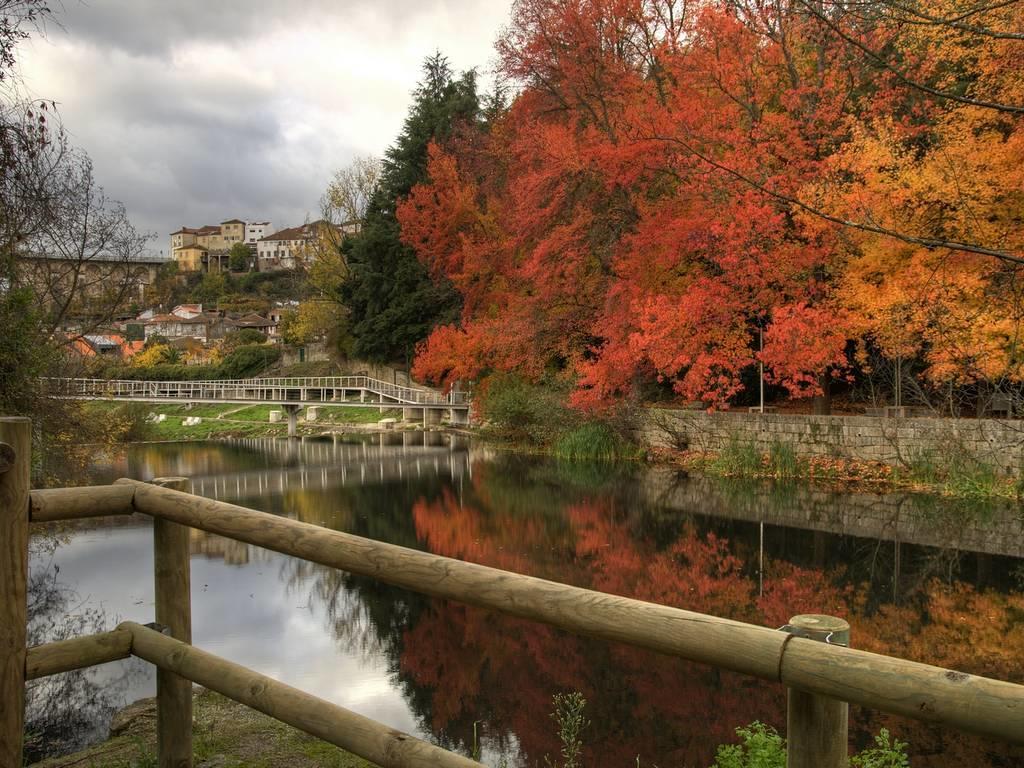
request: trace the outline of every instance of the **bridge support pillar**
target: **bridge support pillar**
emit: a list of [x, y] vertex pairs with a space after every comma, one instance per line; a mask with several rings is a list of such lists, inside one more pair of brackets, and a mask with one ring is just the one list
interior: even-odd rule
[[288, 437], [297, 437], [297, 431], [298, 413], [301, 407], [299, 404], [291, 403], [282, 404], [282, 407], [286, 413], [288, 418]]
[[469, 425], [469, 410], [452, 408], [449, 411], [449, 420], [451, 425]]

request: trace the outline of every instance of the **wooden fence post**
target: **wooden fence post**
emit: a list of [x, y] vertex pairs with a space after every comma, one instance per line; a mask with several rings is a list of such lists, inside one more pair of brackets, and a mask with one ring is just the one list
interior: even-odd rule
[[[165, 628], [170, 637], [191, 644], [190, 545], [190, 528], [156, 517], [153, 522], [155, 598], [155, 622]], [[192, 682], [168, 671], [157, 669], [157, 752], [159, 768], [191, 768], [193, 764], [192, 735]], [[190, 479], [181, 477], [154, 478], [154, 485], [187, 492], [190, 487]]]
[[[787, 768], [845, 768], [848, 764], [848, 702], [809, 693], [789, 687], [787, 714]], [[850, 626], [844, 619], [821, 615], [799, 615], [790, 619], [787, 629], [796, 636], [833, 644], [849, 646]]]
[[27, 624], [28, 530], [31, 453], [31, 422], [28, 418], [0, 417], [0, 766], [21, 766], [23, 761]]

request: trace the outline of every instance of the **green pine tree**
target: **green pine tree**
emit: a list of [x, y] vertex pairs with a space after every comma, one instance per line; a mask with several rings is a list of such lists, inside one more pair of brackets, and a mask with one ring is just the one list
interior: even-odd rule
[[456, 321], [460, 311], [460, 297], [448, 281], [433, 281], [411, 248], [400, 242], [400, 228], [395, 216], [396, 203], [408, 195], [414, 185], [426, 180], [427, 149], [431, 140], [445, 141], [459, 124], [477, 124], [481, 117], [475, 71], [469, 70], [456, 79], [445, 57], [438, 53], [424, 61], [424, 77], [414, 92], [414, 101], [400, 135], [385, 154], [381, 180], [368, 208], [362, 231], [344, 243], [349, 272], [341, 294], [351, 313], [354, 355], [368, 359], [386, 362], [410, 361], [416, 343], [424, 339], [435, 325]]

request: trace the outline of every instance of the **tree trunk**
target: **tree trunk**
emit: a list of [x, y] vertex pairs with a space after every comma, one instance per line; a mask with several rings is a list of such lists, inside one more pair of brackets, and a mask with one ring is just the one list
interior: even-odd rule
[[821, 389], [821, 394], [814, 397], [813, 404], [813, 413], [816, 415], [830, 415], [831, 411], [831, 377], [829, 373], [821, 374], [819, 381], [819, 385]]

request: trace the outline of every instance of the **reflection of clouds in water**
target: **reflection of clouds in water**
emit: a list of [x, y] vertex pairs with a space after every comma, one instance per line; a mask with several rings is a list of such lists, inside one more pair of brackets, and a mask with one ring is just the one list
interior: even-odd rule
[[[41, 678], [26, 683], [26, 756], [30, 763], [51, 755], [62, 754], [104, 737], [107, 724], [115, 711], [136, 698], [152, 684], [152, 675], [148, 665], [135, 658], [96, 667]], [[31, 558], [28, 592], [28, 645], [33, 646], [110, 629], [115, 623], [101, 604], [76, 591], [55, 562], [61, 551], [53, 549], [57, 540], [44, 536], [34, 538], [30, 546]]]
[[[417, 733], [416, 721], [388, 673], [387, 659], [337, 642], [310, 608], [308, 595], [298, 594], [282, 578], [293, 559], [253, 547], [245, 564], [230, 564], [205, 554], [192, 556], [193, 643], [194, 645], [399, 729]], [[125, 618], [145, 623], [153, 619], [152, 530], [146, 527], [112, 527], [72, 533], [68, 544], [59, 548], [54, 557], [63, 579], [81, 594], [84, 606], [103, 610], [107, 629]], [[111, 686], [111, 707], [92, 713], [94, 721], [90, 736], [101, 739], [115, 708], [155, 693], [155, 677], [150, 666], [137, 660], [102, 666], [88, 672], [96, 687]]]
[[[364, 656], [365, 649], [354, 649], [337, 642], [310, 608], [308, 598], [296, 593], [280, 578], [294, 559], [271, 553], [259, 566], [230, 567], [213, 560], [193, 560], [193, 641], [197, 646], [396, 728], [415, 732], [415, 721], [408, 707], [389, 679], [385, 656]], [[210, 584], [208, 591], [196, 595], [195, 585]]]

